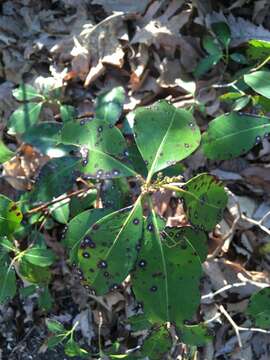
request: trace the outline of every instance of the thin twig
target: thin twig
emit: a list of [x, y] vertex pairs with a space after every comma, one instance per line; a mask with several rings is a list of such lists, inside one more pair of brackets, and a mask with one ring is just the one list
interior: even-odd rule
[[46, 203], [39, 206], [28, 211], [27, 214], [32, 214], [37, 212], [46, 210], [48, 207], [54, 204], [64, 200], [88, 191], [88, 190], [92, 188], [88, 187], [90, 188], [81, 189], [73, 192], [67, 195], [62, 197], [58, 197], [58, 198]]
[[229, 314], [222, 305], [218, 306], [217, 306], [220, 311], [227, 319], [232, 326], [235, 332], [238, 342], [239, 347], [242, 348], [242, 342], [240, 334], [238, 325], [236, 324]]

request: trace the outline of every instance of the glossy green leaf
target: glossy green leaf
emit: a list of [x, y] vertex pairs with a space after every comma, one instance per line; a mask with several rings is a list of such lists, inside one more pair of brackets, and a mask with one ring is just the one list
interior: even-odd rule
[[47, 249], [38, 247], [33, 247], [26, 250], [26, 251], [23, 256], [30, 263], [34, 265], [36, 265], [40, 267], [47, 267], [51, 265], [52, 265], [55, 260], [55, 256], [52, 250]]
[[65, 334], [60, 334], [58, 335], [52, 336], [48, 339], [48, 343], [47, 344], [49, 349], [51, 349], [55, 347], [63, 341], [65, 337]]
[[146, 164], [148, 169], [148, 180], [150, 180], [153, 174], [172, 165], [177, 162], [186, 158], [199, 146], [201, 136], [200, 131], [191, 113], [181, 109], [176, 108], [165, 101], [160, 101], [149, 107], [142, 107], [137, 109], [135, 113], [134, 128], [134, 134], [137, 145]]
[[195, 229], [189, 226], [185, 226], [181, 227], [167, 227], [165, 228], [165, 232], [169, 235], [171, 244], [173, 247], [174, 243], [175, 245], [179, 244], [181, 245], [183, 239], [191, 245], [194, 249], [199, 257], [201, 262], [205, 262], [208, 252], [208, 243], [207, 245], [208, 238], [207, 234], [205, 232], [198, 229]]
[[13, 135], [17, 134], [21, 134], [25, 132], [38, 121], [40, 113], [42, 107], [42, 103], [34, 103], [30, 102], [22, 105], [16, 110], [13, 112], [8, 121], [8, 134]]
[[247, 309], [247, 313], [254, 321], [256, 326], [260, 328], [266, 329], [270, 329], [270, 287], [267, 287], [252, 295]]
[[243, 54], [239, 53], [233, 53], [231, 54], [230, 55], [230, 59], [239, 64], [243, 64], [244, 65], [248, 64], [248, 60], [247, 59]]
[[0, 195], [0, 236], [6, 236], [12, 234], [19, 226], [22, 220], [23, 216], [20, 209], [19, 208], [15, 203], [6, 197], [2, 195]]
[[52, 308], [54, 299], [52, 297], [49, 290], [48, 286], [45, 286], [39, 293], [38, 301], [38, 305], [40, 309], [47, 311], [50, 311]]
[[68, 191], [72, 189], [73, 182], [74, 182], [77, 176], [78, 159], [70, 157], [63, 157], [50, 160], [42, 169], [39, 176], [34, 188], [31, 193], [31, 197], [32, 201], [37, 202], [46, 202], [51, 200], [55, 197], [57, 197]]
[[153, 211], [145, 223], [142, 247], [139, 254], [135, 269], [132, 275], [133, 290], [137, 300], [142, 303], [144, 312], [150, 321], [160, 323], [169, 321], [180, 325], [186, 320], [191, 318], [195, 312], [200, 302], [200, 296], [198, 288], [201, 274], [201, 263], [193, 247], [183, 237], [176, 243], [174, 239], [170, 237], [170, 231], [162, 230], [164, 222], [160, 220]]
[[143, 356], [147, 356], [150, 360], [158, 360], [165, 359], [166, 357], [166, 353], [167, 353], [171, 350], [172, 344], [172, 340], [170, 335], [168, 331], [165, 326], [163, 326], [158, 329], [153, 331], [144, 341], [143, 345], [141, 349], [141, 352]]
[[244, 79], [245, 83], [249, 86], [257, 93], [267, 98], [270, 98], [270, 71], [259, 70], [259, 71], [254, 72], [244, 75]]
[[231, 101], [236, 100], [244, 96], [242, 93], [236, 92], [229, 92], [224, 94], [223, 94], [218, 98], [222, 101], [229, 101], [227, 102]]
[[132, 176], [137, 175], [131, 167], [129, 157], [128, 159], [127, 147], [124, 137], [118, 129], [105, 121], [96, 119], [85, 123], [85, 121], [80, 123], [70, 122], [65, 125], [62, 131], [62, 142], [65, 144], [70, 144], [80, 146], [83, 160], [80, 170], [85, 173], [88, 177], [100, 179], [117, 178], [125, 176]]
[[46, 267], [42, 267], [32, 264], [28, 261], [27, 262], [26, 257], [23, 257], [19, 264], [19, 274], [29, 282], [35, 284], [44, 285], [48, 284], [51, 278], [51, 273], [50, 269]]
[[73, 106], [69, 105], [61, 105], [60, 107], [60, 111], [62, 122], [65, 123], [74, 120], [75, 116], [75, 108]]
[[6, 259], [1, 258], [0, 271], [1, 284], [0, 289], [0, 304], [3, 304], [15, 296], [16, 292], [16, 275], [15, 271], [14, 266], [11, 266], [10, 261], [8, 256], [4, 258]]
[[223, 56], [222, 55], [222, 51], [219, 44], [216, 41], [213, 37], [206, 35], [203, 39], [203, 46], [206, 51], [211, 55]]
[[121, 115], [125, 98], [125, 92], [123, 87], [116, 87], [111, 90], [104, 93], [98, 96], [96, 106], [96, 116], [98, 119], [105, 120], [105, 121], [110, 123], [111, 124], [115, 124], [119, 119]]
[[15, 154], [15, 153], [8, 148], [3, 142], [3, 141], [0, 140], [0, 164], [1, 164], [11, 159]]
[[31, 100], [35, 98], [40, 98], [42, 99], [43, 97], [32, 85], [28, 84], [21, 84], [20, 86], [12, 91], [13, 96], [18, 100], [21, 101], [27, 101]]
[[135, 315], [127, 319], [128, 320], [128, 324], [131, 326], [131, 330], [134, 332], [145, 330], [151, 328], [153, 324], [150, 322], [149, 321], [145, 315], [146, 314], [137, 314], [139, 315]]
[[72, 338], [70, 338], [65, 345], [64, 351], [65, 349], [65, 354], [71, 357], [79, 356], [82, 357], [89, 357], [89, 355], [87, 351], [81, 348], [80, 347]]
[[58, 222], [62, 224], [67, 224], [69, 219], [70, 213], [70, 205], [68, 200], [66, 199], [65, 199], [54, 204], [49, 207], [52, 217]]
[[231, 40], [231, 32], [229, 26], [224, 22], [216, 22], [211, 24], [212, 29], [215, 34], [222, 45], [226, 48], [228, 47]]
[[194, 325], [185, 325], [181, 326], [180, 333], [180, 341], [184, 343], [185, 344], [196, 346], [203, 346], [213, 339], [213, 338], [210, 334], [209, 329], [203, 324], [198, 324]]
[[20, 296], [24, 299], [25, 299], [29, 296], [34, 295], [36, 292], [36, 287], [35, 285], [31, 285], [29, 286], [23, 287], [19, 289]]
[[89, 209], [93, 205], [96, 200], [97, 196], [97, 191], [96, 189], [92, 189], [87, 192], [78, 196], [74, 197], [71, 198], [70, 205], [70, 217], [72, 218], [82, 212]]
[[219, 53], [212, 55], [210, 55], [204, 58], [199, 62], [194, 71], [194, 76], [197, 78], [199, 78], [209, 71], [214, 66], [221, 60], [222, 56], [222, 54], [221, 53], [217, 54]]
[[227, 203], [227, 195], [221, 182], [214, 176], [207, 174], [199, 174], [187, 182], [184, 188], [185, 192], [181, 193], [181, 197], [183, 201], [185, 212], [190, 222], [194, 227], [198, 227], [205, 231], [210, 231], [214, 228], [216, 224], [220, 222], [223, 216], [223, 212]]
[[4, 237], [0, 238], [0, 245], [4, 250], [5, 248], [6, 252], [15, 251], [16, 249], [16, 248], [10, 240], [9, 241], [7, 237]]
[[58, 334], [60, 333], [64, 333], [65, 331], [65, 329], [63, 325], [59, 321], [51, 319], [46, 319], [46, 323], [48, 330], [52, 333]]
[[130, 205], [130, 199], [129, 192], [130, 190], [128, 182], [126, 178], [118, 178], [120, 179], [106, 180], [104, 181], [101, 187], [101, 196], [103, 207], [108, 208], [109, 208], [116, 211], [129, 205]]
[[55, 122], [42, 122], [31, 127], [27, 132], [22, 135], [22, 140], [26, 143], [30, 144], [40, 150], [43, 154], [47, 155], [52, 158], [62, 157], [67, 154], [71, 150], [71, 146], [61, 145], [59, 143], [59, 133], [62, 127], [62, 124]]
[[263, 137], [267, 137], [270, 132], [270, 122], [269, 118], [235, 113], [233, 112], [228, 114], [222, 115], [211, 121], [206, 132], [203, 134], [202, 143], [203, 152], [207, 158], [215, 160], [221, 160], [230, 159], [246, 153], [261, 141]]
[[88, 232], [91, 226], [99, 220], [108, 214], [110, 211], [106, 209], [92, 209], [83, 212], [74, 217], [68, 224], [67, 231], [63, 239], [63, 245], [70, 251], [69, 256], [70, 261], [76, 263], [78, 262], [77, 258], [77, 254], [79, 246]]
[[78, 255], [80, 267], [87, 282], [98, 295], [102, 295], [111, 290], [117, 289], [127, 276], [133, 267], [137, 256], [137, 249], [142, 233], [142, 206], [139, 198], [136, 202], [133, 207], [126, 208], [108, 215], [98, 221], [91, 227], [81, 243]]
[[240, 98], [236, 100], [235, 100], [232, 110], [235, 111], [239, 111], [246, 107], [249, 103], [251, 99], [251, 96], [244, 96]]
[[270, 42], [268, 41], [253, 39], [248, 42], [247, 55], [250, 60], [254, 60], [257, 63], [264, 60], [269, 56], [270, 56]]

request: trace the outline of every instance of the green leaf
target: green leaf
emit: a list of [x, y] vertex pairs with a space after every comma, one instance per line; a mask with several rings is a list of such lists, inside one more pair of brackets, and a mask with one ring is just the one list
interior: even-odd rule
[[16, 250], [16, 248], [12, 243], [11, 241], [10, 241], [5, 237], [1, 238], [0, 239], [0, 246], [2, 246], [6, 251], [7, 249], [7, 252]]
[[116, 178], [126, 176], [136, 176], [137, 174], [131, 167], [129, 157], [128, 159], [127, 147], [124, 137], [118, 129], [105, 121], [96, 119], [82, 124], [70, 122], [65, 125], [62, 131], [62, 142], [65, 144], [70, 144], [80, 146], [83, 159], [81, 169], [88, 177], [93, 178], [101, 179]]
[[31, 286], [27, 286], [19, 289], [20, 296], [25, 299], [26, 298], [29, 296], [30, 296], [36, 293], [36, 286], [34, 285], [29, 285]]
[[71, 357], [78, 356], [85, 357], [85, 356], [89, 357], [89, 355], [87, 351], [81, 348], [80, 347], [72, 338], [70, 338], [65, 345], [64, 351], [65, 349], [65, 354]]
[[126, 178], [118, 178], [120, 179], [105, 180], [102, 185], [101, 188], [101, 196], [103, 207], [108, 208], [109, 208], [116, 211], [129, 205], [130, 205], [130, 199], [129, 192], [130, 190], [128, 182]]
[[19, 208], [16, 204], [16, 203], [12, 201], [6, 197], [2, 195], [0, 195], [0, 236], [7, 236], [11, 234], [17, 229], [18, 229], [23, 217], [23, 216]]
[[234, 111], [239, 111], [246, 107], [250, 101], [251, 100], [251, 96], [247, 95], [249, 96], [244, 96], [236, 100], [235, 100], [233, 108]]
[[128, 324], [130, 324], [132, 331], [135, 332], [144, 330], [148, 329], [152, 327], [152, 324], [145, 315], [146, 314], [139, 314], [126, 319], [128, 320]]
[[0, 164], [5, 163], [3, 162], [9, 161], [13, 156], [14, 158], [15, 153], [8, 148], [3, 142], [3, 141], [0, 140]]
[[199, 146], [201, 137], [199, 129], [191, 113], [181, 109], [176, 108], [165, 101], [160, 101], [149, 107], [142, 107], [137, 109], [135, 113], [134, 128], [134, 134], [137, 145], [146, 164], [148, 169], [148, 180], [150, 180], [155, 172], [162, 170], [187, 157]]
[[242, 93], [236, 92], [229, 92], [224, 94], [223, 94], [218, 98], [222, 101], [230, 101], [238, 99], [244, 96]]
[[256, 326], [260, 328], [266, 329], [270, 329], [270, 287], [267, 287], [263, 289], [252, 295], [247, 309], [247, 314], [252, 318], [255, 323]]
[[158, 360], [165, 359], [166, 357], [166, 353], [170, 351], [172, 346], [172, 340], [170, 335], [168, 331], [165, 327], [164, 325], [157, 330], [153, 331], [145, 340], [141, 349], [142, 355], [147, 357], [152, 360]]
[[21, 84], [20, 86], [12, 91], [13, 96], [18, 100], [21, 101], [27, 101], [31, 100], [35, 98], [39, 98], [43, 99], [43, 96], [40, 94], [38, 92], [32, 85], [26, 84]]
[[26, 143], [30, 144], [40, 150], [43, 154], [47, 155], [52, 158], [62, 157], [68, 153], [72, 148], [71, 146], [59, 145], [59, 133], [62, 127], [62, 124], [55, 122], [42, 122], [42, 123], [34, 125], [22, 135], [22, 140]]
[[243, 54], [239, 53], [233, 53], [231, 54], [230, 55], [230, 59], [239, 64], [243, 64], [244, 65], [248, 64], [248, 62], [246, 58]]
[[60, 111], [62, 122], [65, 123], [74, 120], [75, 116], [75, 108], [73, 106], [69, 105], [61, 105], [60, 107]]
[[208, 237], [206, 233], [205, 232], [198, 229], [195, 229], [189, 226], [185, 226], [181, 227], [167, 227], [165, 228], [165, 232], [169, 235], [170, 239], [170, 242], [172, 242], [171, 246], [173, 246], [179, 244], [181, 245], [183, 239], [191, 245], [194, 249], [199, 257], [201, 262], [203, 263], [206, 259], [208, 252]]
[[142, 233], [142, 208], [140, 199], [139, 197], [133, 207], [126, 208], [108, 215], [95, 223], [90, 229], [81, 243], [78, 255], [80, 267], [86, 280], [97, 295], [102, 295], [111, 290], [117, 289], [127, 276], [134, 265], [137, 255], [137, 249]]
[[92, 206], [96, 200], [97, 196], [97, 191], [96, 189], [92, 189], [87, 192], [78, 196], [74, 197], [71, 198], [70, 205], [70, 214], [71, 218], [88, 209]]
[[53, 299], [50, 293], [48, 286], [47, 286], [43, 288], [39, 294], [38, 300], [38, 304], [39, 308], [46, 311], [50, 311], [52, 309], [53, 303]]
[[27, 261], [25, 256], [23, 257], [19, 264], [19, 272], [23, 278], [24, 278], [31, 283], [36, 284], [43, 285], [43, 286], [49, 283], [51, 277], [51, 273], [49, 268], [45, 267], [41, 267], [33, 264]]
[[257, 62], [265, 60], [269, 55], [270, 57], [270, 42], [261, 40], [253, 39], [254, 40], [250, 40], [248, 43], [247, 55], [250, 60], [253, 60]]
[[74, 217], [69, 223], [68, 226], [67, 231], [63, 240], [63, 245], [70, 251], [69, 258], [71, 262], [78, 263], [77, 256], [78, 249], [80, 244], [88, 232], [90, 227], [99, 220], [109, 213], [110, 211], [106, 209], [92, 209], [83, 212]]
[[73, 182], [74, 182], [77, 176], [78, 159], [70, 157], [63, 157], [61, 158], [51, 159], [42, 169], [38, 178], [38, 180], [30, 194], [33, 202], [46, 202], [51, 200], [55, 197], [57, 197], [68, 191], [72, 189]]
[[249, 74], [244, 75], [244, 79], [245, 83], [249, 86], [257, 93], [267, 98], [270, 98], [270, 71], [258, 70], [260, 71], [253, 72]]
[[177, 244], [166, 230], [161, 231], [164, 225], [153, 211], [145, 222], [142, 248], [139, 254], [135, 269], [132, 275], [132, 280], [133, 290], [138, 301], [142, 302], [144, 312], [150, 321], [162, 323], [168, 321], [176, 323], [179, 327], [186, 320], [191, 318], [194, 314], [200, 302], [200, 296], [198, 288], [201, 274], [201, 263], [196, 253], [191, 245], [181, 235]]
[[197, 324], [195, 325], [183, 325], [180, 330], [180, 340], [185, 344], [196, 346], [203, 346], [213, 339], [213, 338], [209, 333], [208, 327], [203, 324]]
[[246, 153], [261, 141], [263, 137], [267, 137], [270, 132], [270, 123], [269, 118], [235, 113], [233, 112], [228, 114], [222, 115], [211, 121], [206, 132], [203, 134], [202, 141], [202, 145], [203, 151], [206, 157], [213, 160], [224, 160], [236, 157]]
[[229, 26], [224, 22], [215, 22], [217, 23], [212, 23], [211, 26], [213, 31], [222, 45], [226, 48], [228, 47], [231, 40], [231, 32]]
[[36, 265], [40, 267], [47, 267], [51, 265], [52, 265], [55, 260], [55, 256], [52, 250], [47, 249], [38, 247], [33, 247], [28, 249], [27, 249], [23, 256], [28, 262], [34, 265]]
[[65, 334], [58, 334], [60, 335], [53, 336], [48, 339], [48, 343], [47, 344], [49, 349], [51, 349], [55, 347], [63, 341], [65, 337]]
[[183, 201], [185, 212], [190, 222], [194, 227], [198, 227], [205, 231], [210, 231], [214, 228], [216, 224], [220, 222], [223, 216], [223, 212], [227, 203], [227, 195], [221, 182], [214, 176], [207, 174], [199, 174], [187, 182], [184, 188], [185, 192], [181, 193], [181, 197]]
[[70, 203], [68, 199], [65, 199], [54, 204], [49, 207], [52, 217], [57, 221], [62, 224], [67, 224], [69, 219], [70, 211]]
[[58, 333], [63, 333], [65, 332], [65, 328], [64, 327], [59, 321], [50, 319], [46, 319], [46, 324], [48, 329], [51, 333], [60, 334]]
[[104, 120], [109, 123], [114, 125], [119, 119], [121, 115], [125, 98], [125, 92], [123, 87], [116, 87], [111, 90], [104, 93], [99, 96], [98, 95], [96, 106], [96, 117], [99, 119]]
[[214, 66], [219, 62], [222, 57], [222, 54], [213, 54], [215, 55], [210, 55], [204, 58], [199, 62], [194, 71], [194, 76], [197, 78], [199, 78], [206, 73]]
[[0, 276], [1, 280], [0, 293], [0, 304], [3, 304], [15, 296], [16, 292], [16, 275], [15, 270], [13, 266], [10, 266], [10, 262], [8, 256], [4, 265], [3, 261], [0, 267]]
[[25, 132], [38, 121], [42, 105], [42, 103], [34, 103], [30, 102], [23, 105], [22, 105], [16, 110], [13, 112], [8, 121], [8, 134], [12, 135], [21, 134]]
[[214, 55], [223, 57], [222, 56], [222, 51], [219, 44], [216, 41], [212, 36], [208, 36], [208, 35], [203, 38], [203, 46], [205, 50], [210, 54], [208, 55]]

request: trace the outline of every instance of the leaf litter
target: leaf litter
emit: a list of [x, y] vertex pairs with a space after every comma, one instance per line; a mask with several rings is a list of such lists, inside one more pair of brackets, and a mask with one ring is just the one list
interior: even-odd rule
[[[18, 137], [17, 143], [4, 132], [9, 116], [19, 104], [12, 95], [12, 89], [25, 81], [38, 89], [62, 87], [62, 95], [65, 102], [75, 107], [82, 118], [91, 115], [95, 110], [94, 98], [101, 92], [108, 91], [117, 86], [123, 86], [127, 96], [124, 105], [125, 115], [139, 105], [148, 105], [160, 98], [168, 99], [180, 108], [200, 105], [205, 111], [195, 115], [201, 130], [206, 130], [209, 119], [225, 113], [226, 108], [219, 98], [222, 93], [220, 85], [228, 82], [226, 67], [220, 62], [201, 79], [194, 78], [193, 72], [205, 54], [202, 44], [202, 34], [212, 34], [212, 24], [221, 21], [227, 22], [231, 32], [230, 50], [238, 49], [251, 39], [270, 41], [270, 19], [267, 13], [269, 6], [266, 1], [249, 2], [245, 0], [229, 1], [227, 6], [207, 2], [177, 0], [169, 1], [110, 1], [96, 0], [91, 3], [84, 1], [76, 1], [76, 8], [70, 0], [55, 1], [53, 6], [48, 6], [46, 1], [25, 1], [3, 1], [2, 8], [0, 46], [2, 56], [0, 64], [0, 110], [1, 118], [0, 131], [9, 149], [16, 152], [15, 156], [4, 163], [1, 178], [1, 193], [16, 198], [16, 192], [30, 189], [40, 170], [50, 159]], [[210, 233], [208, 258], [204, 263], [204, 275], [201, 286], [201, 311], [194, 320], [206, 320], [209, 328], [216, 332], [216, 339], [199, 349], [199, 358], [268, 359], [270, 355], [268, 347], [269, 334], [256, 332], [245, 315], [249, 296], [260, 289], [269, 286], [269, 201], [270, 177], [268, 163], [270, 159], [269, 141], [264, 139], [263, 145], [257, 144], [256, 149], [234, 161], [207, 161], [199, 155], [200, 149], [185, 164], [187, 177], [205, 171], [215, 174], [224, 181], [229, 191], [230, 202], [225, 210], [222, 222]], [[76, 274], [64, 263], [64, 250], [57, 248], [62, 260], [54, 266], [52, 290], [61, 305], [57, 312], [54, 308], [51, 313], [65, 325], [79, 320], [83, 342], [90, 344], [97, 336], [101, 315], [103, 322], [100, 332], [108, 348], [115, 339], [120, 339], [122, 350], [126, 351], [127, 327], [122, 327], [127, 318], [140, 311], [134, 299], [128, 278], [124, 283], [124, 290], [100, 297], [88, 297], [87, 292], [76, 282]], [[21, 359], [28, 359], [28, 351], [33, 351], [33, 359], [60, 359], [63, 355], [60, 348], [47, 354], [40, 347], [46, 337], [45, 328], [32, 322], [41, 316], [35, 308], [35, 297], [31, 298], [25, 308], [26, 315], [15, 309], [24, 322], [24, 330], [14, 322], [15, 302], [0, 306], [0, 329], [6, 345], [1, 351], [2, 358], [17, 359], [12, 348], [21, 351]], [[167, 226], [188, 225], [182, 206], [171, 192], [164, 194], [156, 194], [154, 201], [159, 213], [167, 216]], [[59, 109], [53, 106], [41, 114], [41, 122], [50, 119], [59, 119]], [[59, 247], [57, 231], [52, 231], [46, 240]], [[239, 346], [239, 338], [229, 319], [238, 325], [243, 346]], [[182, 359], [185, 350], [174, 351], [174, 356]], [[142, 343], [143, 335], [138, 335], [137, 342]], [[117, 119], [120, 129], [123, 115]], [[66, 303], [60, 301], [63, 297], [68, 299]], [[27, 334], [33, 334], [32, 339], [27, 338]]]

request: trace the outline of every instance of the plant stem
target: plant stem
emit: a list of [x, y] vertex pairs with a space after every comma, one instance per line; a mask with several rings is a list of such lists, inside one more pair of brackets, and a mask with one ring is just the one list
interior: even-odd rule
[[254, 68], [250, 70], [252, 71], [249, 72], [254, 72], [259, 70], [260, 69], [266, 64], [270, 61], [270, 56], [268, 56], [263, 62]]
[[49, 206], [59, 202], [66, 199], [70, 198], [74, 196], [76, 196], [82, 193], [86, 192], [92, 188], [90, 186], [89, 188], [83, 189], [78, 190], [71, 193], [63, 197], [55, 199], [51, 201], [39, 206], [28, 211], [27, 210], [27, 215], [30, 214], [32, 214], [36, 212], [43, 211], [43, 210], [48, 208]]

